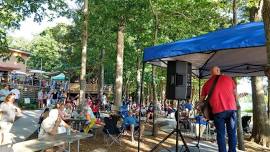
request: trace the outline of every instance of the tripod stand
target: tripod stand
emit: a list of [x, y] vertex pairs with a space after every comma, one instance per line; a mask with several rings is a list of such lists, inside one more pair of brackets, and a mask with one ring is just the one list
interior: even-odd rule
[[[199, 134], [197, 138], [197, 144], [194, 146], [188, 146], [190, 147], [194, 147], [198, 148], [199, 152], [200, 152], [200, 144], [201, 130], [201, 121], [199, 117], [199, 125], [198, 123], [199, 127]], [[195, 131], [196, 129], [196, 123], [195, 125]], [[183, 148], [183, 146], [182, 146], [180, 152]], [[195, 136], [196, 136], [196, 135], [195, 134]]]
[[[172, 135], [175, 133], [176, 133], [176, 148], [175, 146], [176, 152], [178, 152], [178, 142], [179, 136], [180, 136], [185, 148], [185, 152], [190, 152], [190, 151], [181, 132], [181, 130], [179, 128], [179, 110], [177, 110], [177, 124], [175, 129], [161, 141], [149, 152], [154, 152], [158, 147]], [[177, 109], [179, 109], [180, 105], [180, 101], [178, 98], [177, 105]]]

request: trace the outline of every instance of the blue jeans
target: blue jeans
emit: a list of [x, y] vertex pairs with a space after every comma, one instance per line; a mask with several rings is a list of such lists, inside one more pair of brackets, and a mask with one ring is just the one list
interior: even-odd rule
[[214, 122], [217, 132], [217, 140], [219, 151], [220, 152], [226, 152], [226, 148], [225, 129], [225, 124], [226, 126], [228, 137], [228, 142], [229, 148], [228, 152], [236, 152], [236, 146], [237, 142], [236, 135], [236, 129], [237, 125], [236, 123], [237, 119], [236, 115], [236, 111], [232, 110], [228, 111], [225, 111], [214, 115]]

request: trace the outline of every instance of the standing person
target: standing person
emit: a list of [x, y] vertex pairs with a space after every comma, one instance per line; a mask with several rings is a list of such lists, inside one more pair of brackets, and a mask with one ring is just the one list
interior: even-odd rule
[[56, 104], [57, 102], [57, 97], [58, 99], [57, 95], [57, 91], [55, 90], [53, 90], [51, 94], [51, 102], [52, 104]]
[[104, 92], [101, 98], [103, 109], [103, 110], [108, 111], [106, 110], [107, 102], [107, 98], [105, 93]]
[[15, 99], [15, 95], [13, 94], [9, 94], [5, 99], [5, 100], [0, 106], [0, 110], [2, 114], [2, 117], [0, 123], [0, 145], [5, 144], [13, 143], [12, 142], [12, 135], [9, 133], [13, 124], [15, 120], [15, 116], [21, 114], [21, 112], [20, 108], [16, 107], [14, 104]]
[[100, 123], [100, 119], [99, 106], [100, 108], [98, 100], [95, 100], [93, 104], [93, 109], [92, 110], [97, 120], [96, 119], [96, 123]]
[[0, 103], [4, 102], [6, 97], [7, 97], [10, 92], [9, 88], [10, 90], [9, 85], [4, 84], [3, 87], [4, 88], [0, 90]]
[[38, 92], [38, 108], [44, 108], [45, 105], [47, 105], [47, 96], [48, 98], [46, 91], [45, 87], [44, 89], [43, 87], [42, 90]]
[[15, 94], [15, 104], [18, 105], [19, 104], [20, 92], [18, 89], [17, 85], [14, 85], [12, 90], [9, 92]]
[[[236, 146], [237, 142], [236, 135], [236, 112], [237, 108], [236, 103], [236, 87], [235, 83], [231, 77], [225, 75], [221, 75], [220, 68], [216, 66], [214, 66], [211, 70], [211, 76], [209, 80], [205, 83], [202, 89], [201, 97], [200, 101], [203, 102], [206, 98], [206, 97], [209, 93], [210, 89], [212, 86], [215, 79], [217, 78], [217, 82], [215, 87], [212, 93], [212, 95], [209, 101], [211, 107], [214, 114], [214, 122], [217, 132], [217, 140], [219, 151], [220, 152], [226, 152], [226, 147], [225, 132], [227, 132], [228, 136], [228, 138], [229, 152], [236, 152]], [[226, 127], [227, 131], [224, 131]]]

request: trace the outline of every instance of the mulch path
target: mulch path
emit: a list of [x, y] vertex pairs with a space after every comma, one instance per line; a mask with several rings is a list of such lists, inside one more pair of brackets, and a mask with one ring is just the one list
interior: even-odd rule
[[[121, 137], [121, 146], [114, 144], [112, 146], [108, 146], [104, 140], [104, 134], [102, 130], [103, 126], [101, 124], [96, 130], [96, 136], [86, 139], [80, 141], [80, 152], [137, 152], [137, 148], [138, 142], [132, 143], [129, 135], [128, 134]], [[142, 152], [147, 152], [149, 151], [164, 138], [169, 134], [159, 130], [157, 136], [155, 137], [149, 135], [145, 135], [142, 142], [141, 141], [140, 150]], [[266, 149], [259, 145], [253, 142], [247, 141], [245, 141], [246, 151], [249, 152], [270, 152], [270, 149]], [[175, 136], [173, 135], [164, 142], [161, 147], [160, 147], [155, 151], [158, 151], [165, 148], [170, 148], [175, 146]], [[77, 152], [77, 142], [76, 142], [71, 145], [72, 152]], [[184, 137], [187, 143], [191, 143], [194, 139], [188, 137]], [[150, 125], [146, 125], [145, 130], [146, 131], [150, 132], [152, 128]], [[28, 140], [37, 138], [37, 134], [35, 132], [32, 136], [27, 139]], [[181, 142], [178, 143], [181, 144]]]
[[[100, 126], [96, 131], [96, 137], [92, 137], [84, 140], [81, 140], [80, 145], [80, 151], [83, 152], [137, 152], [137, 147], [138, 143], [137, 142], [133, 143], [131, 142], [130, 137], [131, 136], [127, 135], [122, 136], [121, 141], [121, 146], [114, 144], [111, 146], [107, 146], [105, 141], [104, 140], [104, 134], [102, 131], [102, 126]], [[148, 135], [149, 136], [144, 136], [142, 143], [141, 141], [140, 151], [145, 152], [149, 151], [158, 143], [165, 137], [169, 134], [162, 131], [158, 131], [158, 135], [155, 137]], [[259, 145], [255, 143], [246, 141], [245, 143], [247, 152], [270, 152], [270, 149], [266, 149]], [[161, 147], [159, 147], [157, 151], [162, 150], [160, 149], [168, 148], [168, 149], [175, 146], [175, 136], [173, 135], [164, 142]], [[72, 147], [72, 152], [76, 152], [77, 148], [77, 143], [73, 143], [71, 149]], [[187, 143], [190, 143], [195, 140], [188, 137], [184, 137]], [[146, 131], [151, 131], [151, 127], [150, 125], [146, 125]]]

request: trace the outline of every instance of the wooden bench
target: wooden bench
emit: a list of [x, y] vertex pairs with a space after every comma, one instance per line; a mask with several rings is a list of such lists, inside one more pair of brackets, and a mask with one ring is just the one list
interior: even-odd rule
[[[45, 137], [47, 138], [29, 140], [22, 142], [16, 143], [12, 145], [5, 145], [8, 146], [15, 152], [28, 152], [39, 151], [43, 150], [57, 146], [63, 145], [64, 143], [68, 143], [68, 151], [70, 152], [71, 147], [71, 143], [77, 141], [77, 151], [79, 152], [80, 150], [80, 140], [83, 139], [90, 137], [94, 136], [93, 135], [81, 133], [71, 133], [71, 135], [63, 134], [59, 134], [55, 136]], [[2, 146], [1, 146], [0, 150], [4, 147]]]

